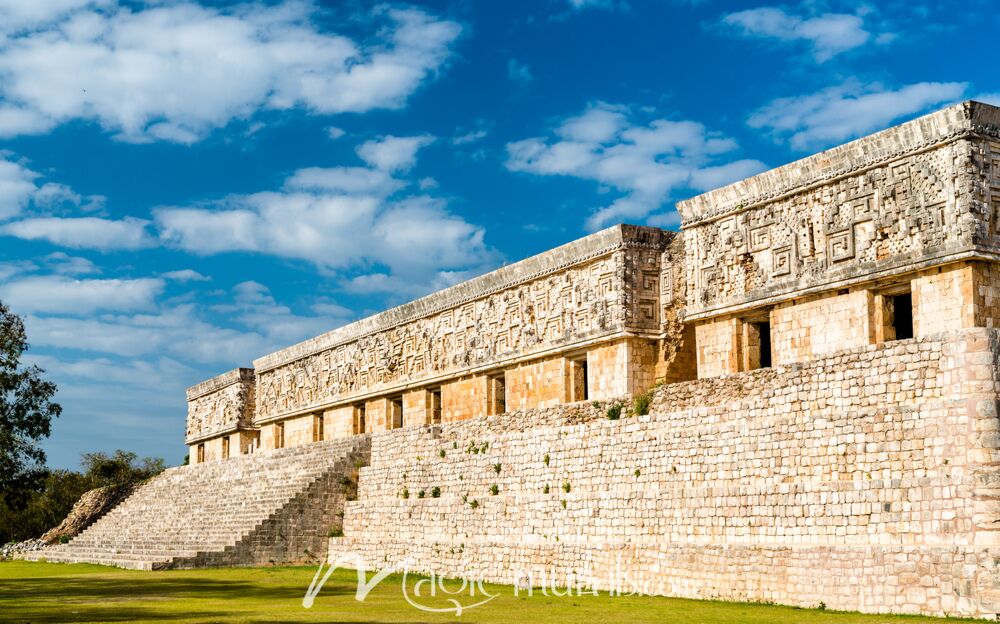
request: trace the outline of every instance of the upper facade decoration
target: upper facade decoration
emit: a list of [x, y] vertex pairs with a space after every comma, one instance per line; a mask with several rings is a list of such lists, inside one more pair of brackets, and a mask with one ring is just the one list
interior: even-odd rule
[[187, 389], [188, 411], [186, 437], [188, 443], [251, 426], [255, 407], [255, 380], [253, 368], [238, 368]]
[[492, 366], [575, 344], [630, 332], [654, 335], [659, 331], [662, 314], [660, 294], [662, 256], [674, 234], [653, 228], [617, 226], [342, 328], [255, 361], [258, 378], [256, 423], [403, 386]]
[[972, 256], [993, 254], [998, 248], [996, 213], [1000, 200], [1000, 109], [969, 101], [677, 204], [685, 235], [688, 319], [706, 318], [817, 291], [826, 290]]

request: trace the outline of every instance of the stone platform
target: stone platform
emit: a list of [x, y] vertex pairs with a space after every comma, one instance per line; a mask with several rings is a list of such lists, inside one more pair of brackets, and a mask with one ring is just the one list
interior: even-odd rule
[[340, 529], [345, 498], [352, 497], [358, 468], [369, 463], [370, 436], [355, 437], [236, 457], [229, 460], [169, 469], [137, 489], [131, 496], [67, 544], [24, 555], [24, 559], [74, 563], [87, 562], [134, 569], [156, 569], [300, 562], [321, 559], [326, 551], [328, 534]]
[[995, 617], [1000, 611], [1000, 513], [996, 485], [1000, 480], [1000, 439], [996, 414], [1000, 332], [977, 328], [846, 350], [809, 362], [665, 386], [656, 391], [650, 415], [607, 420], [605, 404], [579, 403], [492, 418], [375, 434], [371, 465], [361, 470], [358, 501], [347, 503], [343, 536], [330, 539], [330, 561], [348, 554], [360, 555], [372, 570], [410, 559], [412, 571], [506, 583], [573, 585], [575, 578], [607, 590], [639, 583], [650, 593], [693, 598], [760, 601], [857, 611]]

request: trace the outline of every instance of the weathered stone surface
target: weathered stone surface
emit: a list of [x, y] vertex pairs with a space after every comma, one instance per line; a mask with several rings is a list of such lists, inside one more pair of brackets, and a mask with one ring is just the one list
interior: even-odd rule
[[52, 544], [74, 537], [91, 525], [124, 500], [134, 491], [136, 485], [132, 484], [115, 485], [98, 488], [85, 492], [75, 504], [67, 516], [58, 526], [51, 529], [39, 538], [45, 543]]
[[828, 291], [875, 278], [896, 275], [963, 257], [994, 257], [999, 244], [992, 211], [999, 205], [1000, 109], [969, 101], [677, 204], [683, 219], [687, 256], [687, 318], [698, 319], [760, 306], [818, 291]]
[[188, 409], [186, 440], [189, 444], [210, 437], [251, 427], [255, 409], [255, 381], [253, 369], [239, 368], [196, 385], [187, 391]]
[[[343, 538], [331, 539], [331, 558], [346, 552], [360, 552], [373, 568], [411, 557], [417, 570], [513, 583], [519, 571], [552, 576], [564, 582], [588, 569], [605, 590], [615, 573], [655, 583], [655, 594], [765, 601], [877, 612], [991, 615], [1000, 611], [994, 569], [997, 502], [988, 499], [998, 478], [997, 463], [979, 453], [997, 446], [976, 432], [996, 429], [996, 414], [969, 403], [995, 392], [1000, 362], [1000, 332], [972, 329], [844, 351], [812, 362], [666, 386], [657, 391], [651, 415], [607, 420], [607, 405], [585, 403], [374, 435], [371, 467], [362, 468], [358, 501], [347, 504]], [[440, 499], [417, 495], [440, 487]], [[975, 379], [991, 380], [986, 391], [975, 385]]]

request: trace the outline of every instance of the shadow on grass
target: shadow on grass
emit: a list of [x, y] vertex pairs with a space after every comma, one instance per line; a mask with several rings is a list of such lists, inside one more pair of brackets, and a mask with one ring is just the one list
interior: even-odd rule
[[[218, 621], [230, 618], [243, 609], [221, 611], [199, 610], [194, 601], [206, 601], [215, 606], [236, 603], [278, 605], [286, 602], [290, 608], [300, 609], [305, 586], [289, 583], [262, 584], [241, 580], [207, 579], [195, 576], [172, 577], [165, 574], [154, 579], [121, 577], [116, 575], [98, 577], [88, 576], [61, 576], [26, 579], [3, 579], [0, 584], [0, 622], [78, 622], [152, 620], [189, 620]], [[322, 591], [326, 596], [353, 595], [354, 589], [330, 584]], [[250, 605], [250, 611], [243, 614], [251, 617], [255, 616]]]

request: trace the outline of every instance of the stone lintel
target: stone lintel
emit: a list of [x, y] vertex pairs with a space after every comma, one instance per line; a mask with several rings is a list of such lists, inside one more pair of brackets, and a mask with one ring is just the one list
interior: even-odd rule
[[185, 439], [185, 445], [189, 446], [203, 442], [212, 439], [242, 431], [259, 431], [259, 427], [255, 426], [248, 426], [236, 424], [228, 427], [200, 435], [187, 437]]
[[241, 382], [253, 382], [255, 378], [255, 372], [253, 368], [237, 368], [199, 383], [187, 389], [186, 394], [188, 402], [236, 383]]
[[660, 248], [665, 240], [669, 241], [677, 234], [652, 227], [619, 224], [464, 282], [402, 305], [360, 320], [255, 360], [254, 366], [258, 374], [271, 370], [319, 352], [437, 313], [544, 276], [627, 247], [641, 247]]
[[966, 101], [873, 134], [677, 203], [677, 209], [682, 219], [682, 230], [740, 212], [759, 204], [881, 164], [907, 154], [916, 152], [969, 135], [1000, 137], [1000, 108], [975, 101]]

